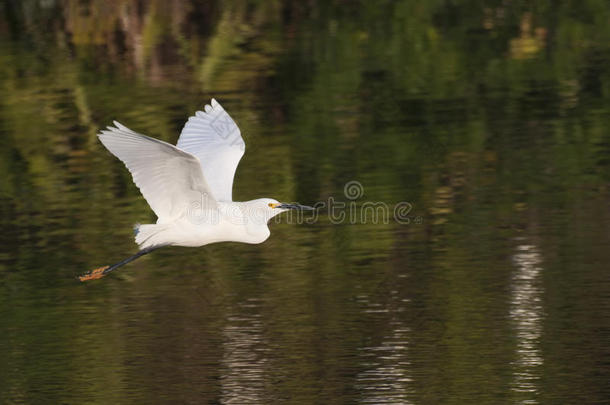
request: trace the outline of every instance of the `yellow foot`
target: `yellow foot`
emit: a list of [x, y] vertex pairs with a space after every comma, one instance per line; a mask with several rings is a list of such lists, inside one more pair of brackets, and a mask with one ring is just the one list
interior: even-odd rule
[[78, 277], [81, 282], [97, 279], [102, 278], [105, 274], [102, 272], [111, 266], [104, 266], [95, 269], [83, 275]]

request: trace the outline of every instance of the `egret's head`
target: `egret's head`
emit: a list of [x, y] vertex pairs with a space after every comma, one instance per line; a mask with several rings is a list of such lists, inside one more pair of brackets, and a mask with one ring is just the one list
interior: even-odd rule
[[312, 207], [303, 205], [296, 203], [282, 203], [272, 199], [268, 199], [267, 206], [274, 212], [282, 212], [288, 210], [305, 210], [309, 211], [315, 209]]
[[290, 210], [314, 210], [314, 208], [307, 206], [294, 203], [283, 203], [278, 201], [274, 199], [266, 198], [261, 198], [263, 199], [256, 200], [264, 211], [268, 220], [281, 213]]

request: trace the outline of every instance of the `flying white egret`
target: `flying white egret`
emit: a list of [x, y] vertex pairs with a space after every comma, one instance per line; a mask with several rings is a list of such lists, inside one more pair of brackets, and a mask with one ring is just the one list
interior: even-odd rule
[[139, 189], [158, 219], [156, 224], [135, 225], [135, 240], [140, 249], [138, 253], [116, 264], [95, 269], [79, 277], [81, 281], [100, 278], [119, 267], [163, 246], [178, 246], [197, 247], [217, 242], [231, 241], [255, 244], [264, 242], [270, 235], [268, 220], [289, 209], [313, 210], [314, 208], [297, 204], [281, 203], [274, 199], [264, 198], [243, 202], [232, 202], [232, 183], [237, 166], [246, 148], [239, 129], [233, 120], [216, 100], [212, 99], [209, 105], [189, 118], [181, 133], [176, 146], [135, 132], [117, 122], [101, 131], [98, 136], [103, 145], [126, 165]]

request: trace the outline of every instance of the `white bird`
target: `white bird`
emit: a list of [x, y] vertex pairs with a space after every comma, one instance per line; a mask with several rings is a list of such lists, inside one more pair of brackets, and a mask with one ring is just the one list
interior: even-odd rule
[[234, 175], [239, 162], [245, 151], [245, 145], [239, 129], [233, 120], [216, 100], [212, 99], [210, 105], [189, 118], [181, 133], [176, 146], [135, 132], [116, 121], [98, 134], [98, 138], [109, 151], [121, 160], [132, 174], [133, 180], [158, 218], [156, 224], [135, 225], [135, 240], [140, 249], [138, 253], [114, 265], [101, 267], [78, 278], [83, 281], [99, 278], [151, 251], [164, 246], [178, 246], [197, 247], [217, 242], [231, 241], [255, 244], [264, 242], [270, 235], [268, 220], [289, 209], [313, 210], [314, 208], [297, 204], [281, 203], [274, 199], [264, 198], [243, 202], [232, 202], [232, 187]]

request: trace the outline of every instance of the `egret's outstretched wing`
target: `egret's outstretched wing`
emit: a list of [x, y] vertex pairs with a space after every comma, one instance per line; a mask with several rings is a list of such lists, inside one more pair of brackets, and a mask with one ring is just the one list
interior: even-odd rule
[[198, 157], [200, 161], [204, 175], [211, 189], [213, 195], [217, 201], [232, 201], [232, 187], [234, 175], [238, 164], [245, 151], [245, 145], [239, 129], [233, 120], [216, 100], [212, 98], [211, 105], [205, 105], [205, 112], [197, 111], [195, 115], [189, 118], [182, 131], [176, 146]]
[[190, 153], [183, 151], [168, 143], [139, 134], [114, 121], [116, 127], [110, 127], [106, 130], [102, 130], [98, 136], [105, 147], [125, 164], [131, 173], [134, 181], [158, 218], [160, 223], [171, 220], [183, 214], [187, 210], [199, 207], [200, 209], [216, 207], [216, 203], [210, 193], [210, 189], [203, 175], [199, 160]]

